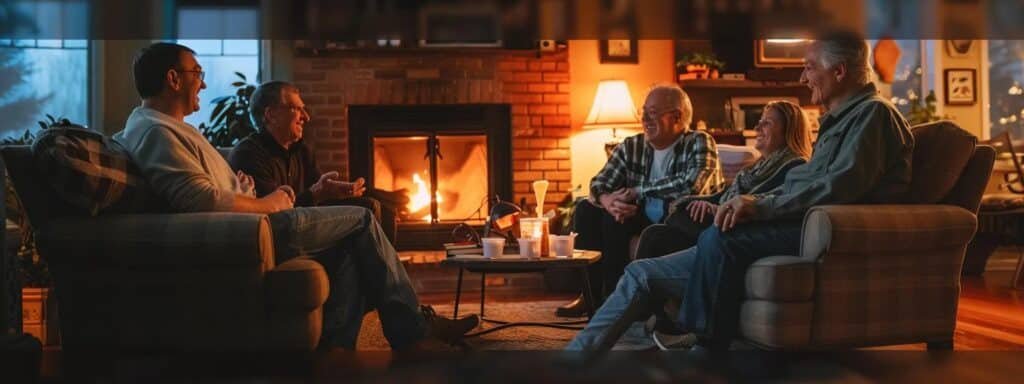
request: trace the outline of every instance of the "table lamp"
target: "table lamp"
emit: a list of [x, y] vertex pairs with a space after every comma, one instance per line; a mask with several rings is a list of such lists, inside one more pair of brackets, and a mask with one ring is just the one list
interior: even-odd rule
[[611, 153], [621, 140], [616, 133], [617, 128], [641, 128], [640, 120], [628, 88], [628, 84], [623, 80], [602, 80], [598, 85], [597, 91], [589, 114], [583, 125], [583, 129], [599, 129], [612, 128], [612, 137], [605, 145], [606, 154], [610, 157]]

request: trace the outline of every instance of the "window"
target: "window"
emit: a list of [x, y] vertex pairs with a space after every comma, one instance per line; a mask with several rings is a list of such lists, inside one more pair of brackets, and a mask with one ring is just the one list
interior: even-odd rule
[[900, 49], [900, 54], [892, 84], [892, 90], [891, 101], [905, 117], [909, 117], [914, 103], [925, 106], [924, 99], [927, 95], [927, 89], [931, 87], [924, 87], [930, 77], [926, 72], [926, 68], [923, 64], [922, 45], [920, 40], [894, 40]]
[[0, 137], [20, 136], [27, 130], [34, 132], [39, 129], [36, 122], [44, 120], [46, 114], [59, 118], [64, 117], [75, 123], [87, 125], [89, 114], [89, 69], [88, 56], [89, 42], [85, 38], [87, 30], [88, 4], [83, 1], [36, 1], [6, 3], [0, 10], [5, 12], [14, 25], [6, 25], [1, 28], [24, 39], [0, 39]]
[[1024, 40], [988, 40], [989, 66], [989, 98], [990, 102], [988, 109], [990, 120], [990, 137], [1009, 131], [1014, 140], [1024, 138], [1024, 87], [1024, 44]]
[[227, 7], [195, 6], [193, 7], [179, 7], [177, 11], [178, 23], [178, 43], [195, 50], [197, 59], [205, 72], [207, 89], [200, 91], [200, 110], [186, 117], [186, 122], [197, 127], [204, 122], [208, 122], [214, 107], [209, 102], [220, 96], [233, 95], [237, 89], [231, 84], [242, 80], [234, 73], [244, 74], [247, 83], [259, 84], [260, 40], [243, 38], [258, 36], [259, 24], [259, 11], [257, 7]]

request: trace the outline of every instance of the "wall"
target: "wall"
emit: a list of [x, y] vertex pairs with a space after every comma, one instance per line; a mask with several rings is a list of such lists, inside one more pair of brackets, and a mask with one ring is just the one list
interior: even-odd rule
[[[572, 161], [572, 169], [571, 182], [573, 186], [581, 185], [583, 194], [587, 193], [590, 179], [599, 171], [606, 161], [604, 143], [610, 138], [611, 132], [607, 130], [583, 131], [582, 126], [589, 112], [599, 81], [607, 79], [617, 79], [626, 80], [629, 85], [632, 98], [638, 109], [642, 106], [647, 89], [652, 85], [661, 82], [672, 82], [675, 76], [674, 59], [674, 43], [670, 40], [639, 40], [638, 45], [638, 64], [599, 64], [598, 40], [571, 40], [568, 45], [569, 57], [570, 99], [571, 121], [573, 136], [570, 149]], [[621, 137], [637, 132], [619, 130], [617, 134]]]
[[319, 55], [297, 54], [291, 59], [292, 78], [302, 92], [304, 100], [311, 111], [312, 119], [306, 127], [305, 139], [311, 144], [322, 167], [326, 170], [337, 170], [348, 178], [348, 129], [347, 106], [355, 104], [430, 104], [509, 103], [512, 111], [513, 187], [516, 202], [525, 197], [529, 206], [535, 204], [531, 186], [532, 181], [544, 178], [551, 182], [545, 208], [553, 208], [569, 187], [571, 165], [570, 158], [569, 63], [567, 51], [541, 54], [533, 50], [456, 49], [411, 49], [334, 51]]
[[[942, 40], [932, 41], [935, 49], [935, 79], [934, 90], [938, 99], [937, 113], [941, 116], [945, 116], [954, 121], [964, 129], [982, 138], [988, 138], [989, 132], [987, 113], [988, 93], [987, 52], [987, 45], [985, 41], [979, 40], [973, 41], [967, 55], [952, 58], [945, 47], [946, 41]], [[977, 102], [972, 105], [949, 105], [945, 103], [945, 70], [950, 68], [963, 69], [974, 69], [976, 73], [976, 84]]]

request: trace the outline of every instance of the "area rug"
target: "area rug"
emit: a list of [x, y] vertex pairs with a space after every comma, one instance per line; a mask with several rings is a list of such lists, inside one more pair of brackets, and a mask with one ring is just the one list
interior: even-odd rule
[[[511, 327], [465, 340], [472, 350], [559, 350], [564, 348], [578, 331], [541, 327]], [[555, 321], [578, 320], [574, 318], [560, 318], [553, 315], [557, 306], [565, 304], [564, 300], [517, 302], [497, 302], [486, 306], [485, 311], [488, 318], [510, 321]], [[375, 311], [365, 316], [357, 347], [359, 351], [389, 350], [388, 343], [382, 334], [380, 322]], [[656, 347], [644, 333], [642, 325], [638, 323], [627, 332], [614, 349], [619, 350], [644, 350]], [[478, 313], [479, 307], [477, 303], [468, 302], [460, 305], [460, 316]], [[451, 317], [453, 309], [453, 305], [435, 305], [434, 309], [441, 315]], [[474, 332], [494, 326], [493, 324], [486, 323]]]

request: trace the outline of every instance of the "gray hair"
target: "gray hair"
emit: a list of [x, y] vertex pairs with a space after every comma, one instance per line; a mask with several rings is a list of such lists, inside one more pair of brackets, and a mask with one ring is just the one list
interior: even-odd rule
[[832, 68], [840, 64], [845, 64], [849, 75], [859, 84], [866, 84], [872, 80], [872, 71], [869, 64], [869, 48], [867, 42], [862, 37], [855, 33], [839, 31], [825, 34], [815, 41], [813, 47], [819, 51], [820, 64], [825, 68]]
[[689, 127], [692, 122], [693, 112], [692, 104], [687, 94], [679, 85], [672, 83], [659, 83], [654, 85], [649, 89], [648, 94], [659, 92], [664, 92], [667, 96], [670, 103], [676, 106], [680, 109], [680, 121], [684, 127]]
[[293, 84], [283, 81], [271, 81], [262, 84], [255, 90], [251, 97], [250, 106], [250, 112], [253, 122], [258, 130], [262, 131], [265, 127], [264, 114], [266, 108], [283, 103], [283, 92], [299, 92], [298, 88]]

